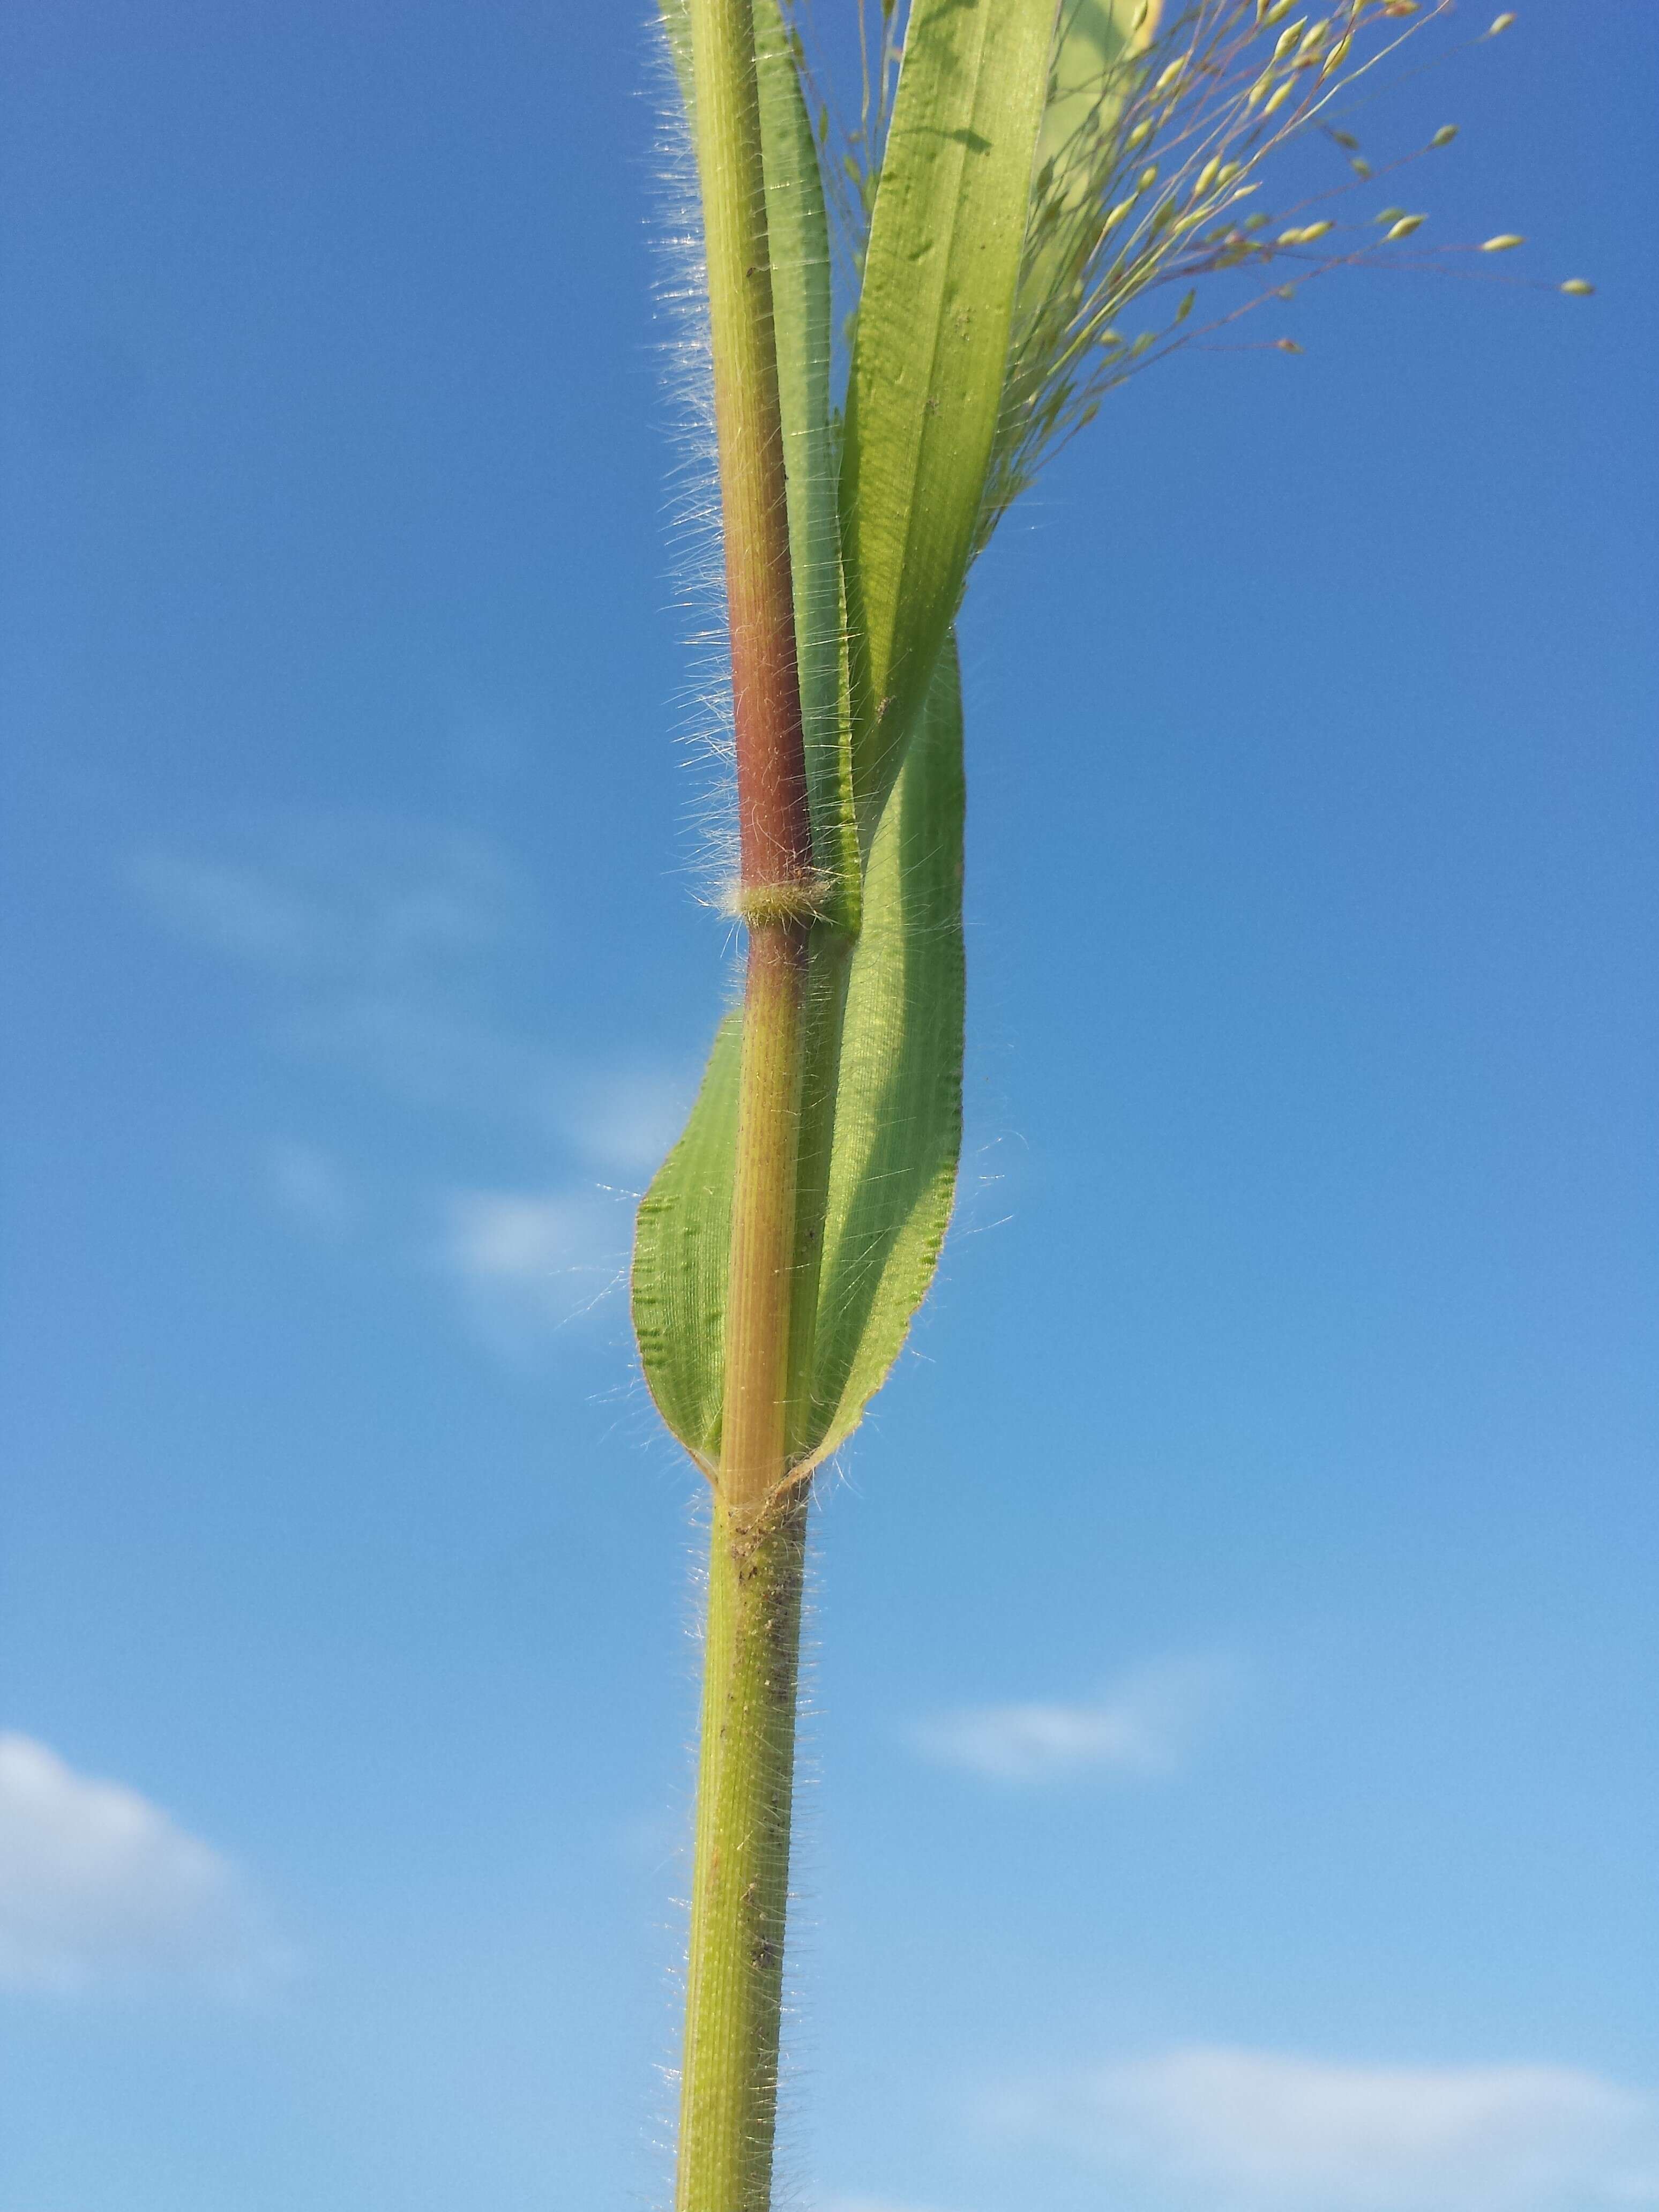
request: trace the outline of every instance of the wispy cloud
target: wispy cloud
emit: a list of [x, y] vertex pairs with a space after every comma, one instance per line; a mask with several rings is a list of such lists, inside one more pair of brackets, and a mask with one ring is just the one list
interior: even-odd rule
[[48, 1747], [21, 1734], [0, 1734], [0, 1985], [68, 1996], [105, 1986], [180, 1978], [236, 1990], [264, 1981], [281, 1965], [235, 1870], [225, 1859], [130, 1787], [77, 1774]]
[[586, 1161], [605, 1173], [647, 1175], [659, 1165], [681, 1130], [694, 1095], [696, 1074], [692, 1068], [657, 1066], [593, 1072], [568, 1085], [562, 1117], [567, 1139]]
[[505, 962], [538, 936], [538, 904], [525, 872], [489, 840], [448, 828], [372, 817], [273, 824], [229, 855], [147, 851], [131, 862], [129, 878], [142, 902], [163, 928], [246, 969], [264, 990], [275, 1042], [295, 1055], [346, 1066], [404, 1105], [552, 1128], [573, 1085], [547, 1041], [521, 1036], [491, 1012]]
[[547, 930], [527, 874], [489, 839], [440, 827], [369, 818], [288, 825], [231, 857], [149, 851], [133, 859], [128, 875], [141, 901], [162, 927], [260, 976], [278, 1013], [276, 1040], [297, 1054], [349, 1066], [406, 1105], [528, 1125], [607, 1172], [636, 1171], [656, 1164], [688, 1105], [694, 1072], [645, 1059], [606, 1067], [501, 1018], [494, 1005], [507, 970]]
[[351, 1179], [333, 1155], [317, 1145], [288, 1139], [270, 1141], [263, 1152], [265, 1178], [272, 1200], [283, 1213], [310, 1229], [331, 1235], [349, 1228], [358, 1213], [357, 1195]]
[[532, 1358], [551, 1333], [592, 1311], [625, 1276], [631, 1221], [628, 1209], [607, 1194], [579, 1189], [546, 1193], [477, 1190], [452, 1192], [443, 1202], [443, 1227], [434, 1255], [437, 1265], [459, 1291], [477, 1330], [490, 1347], [514, 1362]]
[[217, 953], [275, 973], [375, 986], [468, 959], [518, 933], [534, 914], [535, 903], [524, 874], [490, 840], [447, 827], [368, 816], [299, 822], [268, 830], [231, 857], [146, 850], [130, 863], [130, 879], [142, 899], [167, 927]]
[[1178, 1771], [1205, 1723], [1212, 1717], [1234, 1685], [1235, 1669], [1215, 1659], [1189, 1657], [1155, 1662], [1127, 1673], [1110, 1683], [1098, 1698], [1081, 1703], [1024, 1702], [964, 1708], [931, 1717], [913, 1728], [910, 1739], [926, 1757], [1000, 1782], [1030, 1784], [1055, 1780], [1091, 1770], [1110, 1771], [1127, 1778], [1157, 1778]]
[[900, 2203], [895, 2200], [860, 2196], [838, 2196], [816, 2202], [812, 2212], [931, 2212], [931, 2209], [910, 2203]]
[[837, 2196], [814, 2201], [812, 2212], [933, 2212], [933, 2209], [909, 2203], [902, 2203], [893, 2199], [855, 2195], [852, 2196]]
[[[626, 1206], [606, 1183], [641, 1186], [672, 1143], [695, 1089], [696, 1070], [640, 1054], [601, 1063], [567, 1042], [517, 1025], [501, 1012], [520, 999], [546, 922], [526, 874], [489, 840], [441, 826], [367, 817], [270, 824], [209, 854], [150, 850], [131, 862], [131, 883], [154, 919], [170, 932], [241, 968], [261, 994], [270, 1043], [291, 1058], [348, 1071], [410, 1123], [442, 1115], [445, 1146], [498, 1164], [503, 1133], [519, 1148], [527, 1137], [547, 1158], [542, 1188], [501, 1189], [453, 1174], [447, 1188], [398, 1171], [396, 1141], [374, 1165], [379, 1216], [407, 1224], [399, 1249], [419, 1252], [455, 1289], [472, 1334], [492, 1351], [520, 1364], [622, 1279], [631, 1237]], [[266, 1141], [259, 1164], [267, 1195], [301, 1227], [339, 1235], [364, 1224], [361, 1177], [337, 1150], [308, 1136]], [[411, 1143], [429, 1158], [429, 1137], [410, 1131]]]
[[1362, 2066], [1247, 2050], [1200, 2047], [1083, 2070], [1013, 2089], [994, 2104], [989, 2117], [1001, 2133], [1075, 2154], [1140, 2189], [1152, 2187], [1174, 2212], [1595, 2212], [1659, 2205], [1659, 2102], [1570, 2067], [1518, 2064], [1457, 2067]]

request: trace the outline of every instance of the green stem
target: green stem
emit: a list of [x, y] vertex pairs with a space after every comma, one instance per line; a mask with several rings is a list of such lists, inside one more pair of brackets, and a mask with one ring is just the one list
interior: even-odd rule
[[741, 870], [738, 904], [749, 932], [728, 1292], [721, 1442], [715, 1478], [677, 2195], [678, 2212], [769, 2212], [793, 1775], [799, 1618], [807, 1509], [805, 1490], [787, 1488], [793, 1285], [809, 945], [818, 902], [805, 775], [751, 0], [689, 0], [693, 104], [702, 201], [732, 664]]
[[758, 1516], [742, 1515], [714, 1498], [684, 2063], [682, 2078], [677, 2212], [769, 2212], [789, 1861], [800, 1606], [809, 1497], [804, 1486], [787, 1492]]

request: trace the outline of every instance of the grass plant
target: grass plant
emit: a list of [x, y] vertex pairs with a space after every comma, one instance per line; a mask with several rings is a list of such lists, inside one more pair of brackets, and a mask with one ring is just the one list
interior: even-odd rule
[[[722, 1024], [688, 1127], [641, 1202], [632, 1276], [641, 1364], [661, 1415], [711, 1485], [708, 1613], [679, 2124], [677, 2212], [769, 2212], [776, 2115], [802, 1589], [814, 1472], [847, 1441], [893, 1362], [931, 1279], [951, 1210], [959, 1141], [963, 1023], [962, 714], [954, 629], [970, 565], [1013, 499], [1127, 375], [1178, 345], [1224, 342], [1241, 317], [1329, 269], [1372, 263], [1485, 267], [1522, 240], [1503, 232], [1474, 247], [1425, 248], [1420, 210], [1352, 204], [1450, 142], [1446, 128], [1399, 159], [1372, 163], [1346, 120], [1401, 43], [1449, 9], [1410, 0], [1346, 0], [1316, 21], [1282, 0], [845, 0], [860, 34], [857, 122], [839, 125], [825, 68], [777, 0], [660, 0], [699, 181], [724, 558], [739, 865], [728, 902], [747, 939], [743, 1005]], [[1255, 198], [1290, 140], [1322, 132], [1332, 176], [1307, 198], [1270, 216]], [[1193, 313], [1209, 279], [1220, 295], [1207, 320]]]

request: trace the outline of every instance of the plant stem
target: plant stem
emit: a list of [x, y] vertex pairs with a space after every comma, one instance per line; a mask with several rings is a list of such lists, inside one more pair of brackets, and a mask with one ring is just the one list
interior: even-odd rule
[[677, 2212], [769, 2212], [777, 2103], [778, 2057], [787, 1892], [801, 1589], [810, 1492], [803, 1486], [786, 1492], [757, 1515], [746, 1515], [714, 1497], [684, 2061], [682, 2080]]
[[775, 337], [753, 23], [750, 0], [690, 0], [696, 139], [702, 198], [732, 681], [743, 890], [779, 895], [745, 909], [753, 920], [810, 919], [813, 870], [796, 650], [783, 444]]
[[799, 1149], [808, 957], [816, 890], [802, 732], [751, 0], [690, 0], [691, 58], [703, 212], [732, 661], [741, 862], [738, 907], [749, 928], [720, 1460], [714, 1486], [677, 2196], [678, 2212], [768, 2212], [771, 2193], [806, 1492], [786, 1489]]

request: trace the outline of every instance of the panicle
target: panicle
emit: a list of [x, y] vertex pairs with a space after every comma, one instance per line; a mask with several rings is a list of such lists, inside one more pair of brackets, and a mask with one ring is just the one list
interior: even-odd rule
[[[1370, 78], [1407, 39], [1449, 12], [1452, 0], [1340, 0], [1321, 13], [1286, 0], [1061, 0], [1054, 70], [1016, 313], [1004, 421], [981, 525], [981, 541], [1044, 458], [1091, 416], [1103, 391], [1174, 346], [1216, 326], [1194, 314], [1206, 277], [1230, 271], [1268, 271], [1281, 256], [1297, 258], [1299, 275], [1378, 256], [1376, 240], [1341, 234], [1336, 215], [1316, 204], [1279, 217], [1237, 204], [1259, 189], [1291, 141], [1320, 131], [1342, 150], [1344, 168], [1332, 190], [1315, 192], [1316, 202], [1363, 185], [1374, 171], [1352, 131], [1340, 127], [1337, 103], [1359, 77]], [[1176, 307], [1138, 333], [1123, 326], [1144, 300], [1170, 283], [1177, 287]], [[1395, 207], [1383, 218], [1383, 246], [1409, 240], [1426, 217]], [[1443, 148], [1457, 133], [1447, 125], [1428, 143]], [[1279, 351], [1301, 350], [1288, 339], [1273, 342]]]
[[[980, 524], [979, 544], [1049, 455], [1096, 414], [1102, 394], [1153, 359], [1229, 325], [1267, 298], [1291, 295], [1273, 264], [1290, 258], [1298, 279], [1343, 266], [1388, 264], [1425, 228], [1428, 213], [1396, 204], [1343, 222], [1328, 204], [1456, 140], [1459, 126], [1446, 123], [1404, 155], [1369, 154], [1347, 123], [1346, 94], [1374, 88], [1405, 43], [1451, 15], [1455, 0], [1058, 0], [1059, 22], [1011, 343], [1004, 410]], [[1288, 147], [1318, 134], [1340, 150], [1336, 179], [1275, 213], [1238, 204], [1269, 183]], [[879, 169], [884, 93], [850, 146], [842, 213], [850, 208], [851, 264], [856, 276]], [[1231, 274], [1262, 280], [1246, 297], [1225, 300], [1209, 321], [1196, 311], [1207, 278]], [[858, 0], [883, 9], [881, 83], [902, 50], [894, 0]], [[1413, 246], [1409, 266], [1471, 248], [1422, 242]], [[1173, 284], [1176, 307], [1133, 327], [1159, 290]], [[1524, 244], [1519, 234], [1501, 233], [1473, 249], [1495, 254]], [[1516, 18], [1504, 10], [1475, 43], [1506, 30]], [[1574, 277], [1558, 289], [1580, 297], [1593, 288]], [[1281, 352], [1302, 350], [1288, 337], [1267, 342]]]

